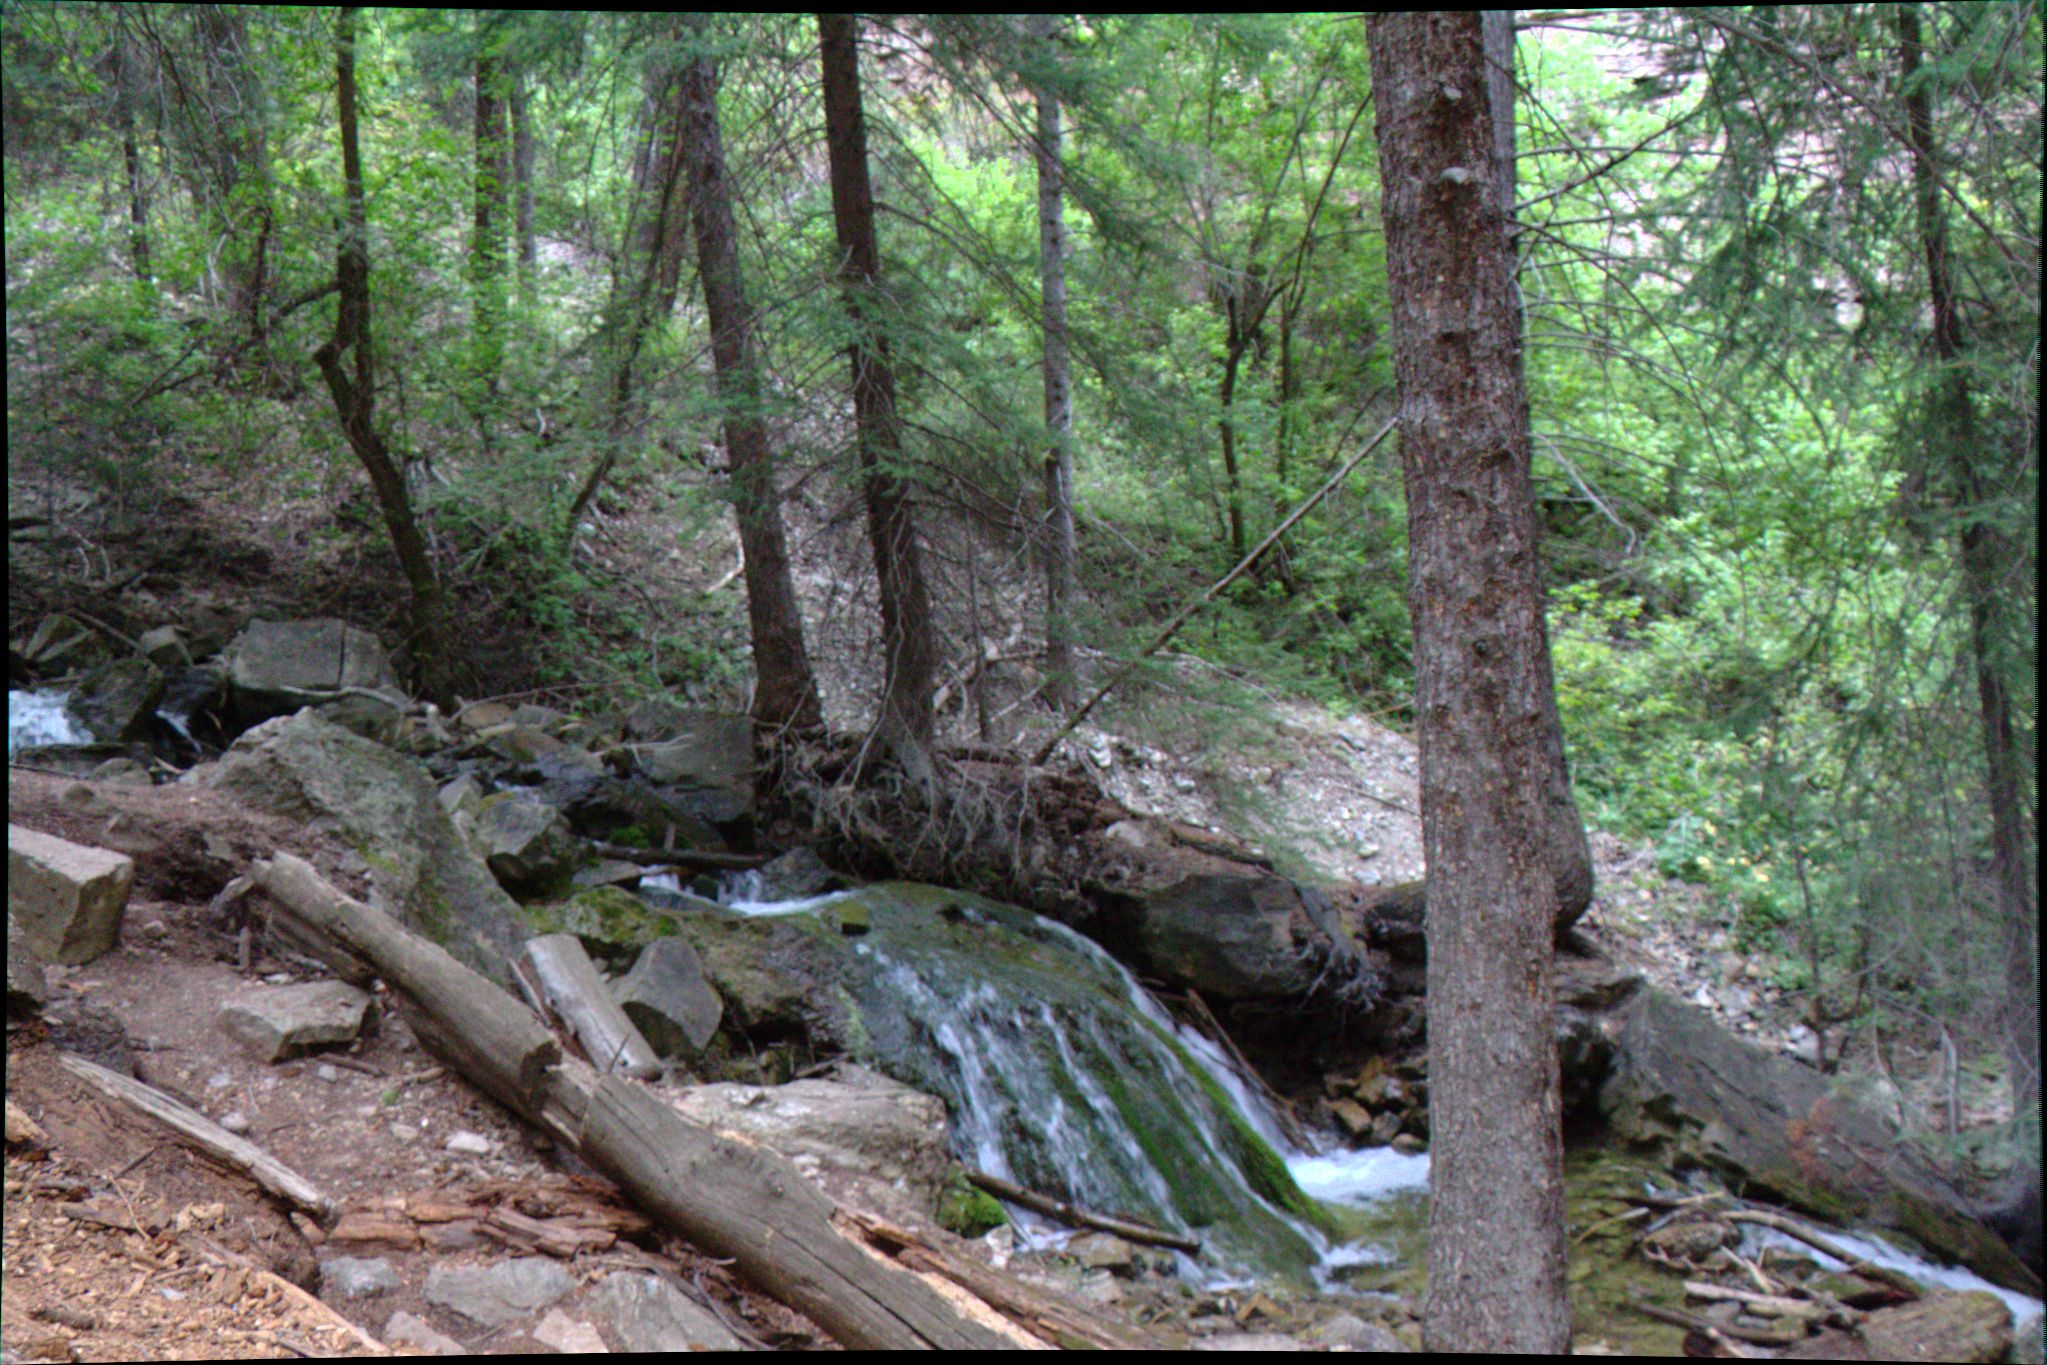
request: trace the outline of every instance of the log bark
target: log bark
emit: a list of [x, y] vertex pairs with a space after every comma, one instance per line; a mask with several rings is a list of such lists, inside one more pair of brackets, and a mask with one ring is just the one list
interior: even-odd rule
[[111, 1098], [154, 1119], [209, 1156], [250, 1176], [261, 1188], [295, 1207], [310, 1213], [324, 1225], [333, 1224], [337, 1210], [332, 1200], [310, 1181], [253, 1144], [233, 1134], [155, 1088], [70, 1054], [62, 1054], [59, 1061], [68, 1072]]
[[531, 971], [541, 1001], [575, 1036], [599, 1072], [654, 1079], [665, 1070], [655, 1051], [614, 1000], [576, 935], [563, 933], [542, 936], [526, 941], [523, 966]]
[[281, 906], [375, 965], [426, 1044], [481, 1088], [613, 1180], [653, 1217], [711, 1254], [728, 1258], [763, 1291], [804, 1312], [848, 1347], [882, 1349], [986, 1349], [1009, 1345], [1000, 1335], [972, 1321], [930, 1285], [848, 1240], [831, 1222], [835, 1207], [791, 1163], [770, 1151], [730, 1140], [686, 1121], [640, 1086], [564, 1057], [545, 1027], [505, 992], [381, 912], [341, 895], [301, 859], [282, 853], [253, 865], [251, 875]]

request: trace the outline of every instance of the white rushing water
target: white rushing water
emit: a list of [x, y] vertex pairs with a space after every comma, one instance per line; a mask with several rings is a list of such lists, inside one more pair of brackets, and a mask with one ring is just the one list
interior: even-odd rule
[[30, 691], [9, 689], [8, 752], [11, 758], [19, 749], [47, 745], [74, 745], [91, 743], [94, 737], [66, 710], [69, 691]]
[[[1936, 1264], [1900, 1249], [1870, 1233], [1853, 1233], [1829, 1230], [1825, 1237], [1838, 1247], [1877, 1266], [1901, 1272], [1925, 1285], [1961, 1290], [1980, 1290], [1998, 1295], [2012, 1311], [2015, 1326], [2044, 1311], [2041, 1300], [1994, 1285], [1964, 1268]], [[1827, 1271], [1845, 1269], [1845, 1264], [1773, 1229], [1743, 1224], [1742, 1252], [1754, 1256], [1762, 1247], [1778, 1247], [1812, 1259]]]

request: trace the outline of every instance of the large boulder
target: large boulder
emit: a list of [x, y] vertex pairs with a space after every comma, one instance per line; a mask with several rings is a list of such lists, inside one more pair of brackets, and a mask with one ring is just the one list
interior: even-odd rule
[[754, 798], [752, 730], [749, 718], [741, 714], [696, 710], [645, 702], [625, 718], [626, 747], [637, 770], [668, 797], [729, 835], [740, 834], [750, 818]]
[[587, 856], [587, 848], [576, 839], [563, 815], [553, 807], [517, 792], [500, 792], [481, 799], [473, 821], [472, 844], [481, 843], [486, 865], [503, 886], [516, 894], [536, 894], [567, 885], [578, 863]]
[[227, 664], [231, 707], [238, 724], [246, 726], [330, 699], [352, 689], [399, 691], [387, 654], [374, 634], [334, 619], [275, 622], [256, 617], [222, 651]]
[[1893, 1129], [1877, 1108], [1863, 1103], [1849, 1082], [1751, 1046], [1722, 1029], [1708, 1014], [1659, 991], [1644, 988], [1606, 1018], [1603, 1027], [1614, 1046], [1614, 1065], [1598, 1096], [1599, 1107], [1615, 1137], [1628, 1144], [1659, 1149], [1668, 1161], [1705, 1166], [1737, 1188], [1761, 1189], [1794, 1206], [1836, 1222], [1862, 1220], [1903, 1232], [1943, 1259], [1963, 1264], [1995, 1283], [2035, 1296], [2042, 1294], [2040, 1277], [1983, 1220], [1987, 1202], [1963, 1190]]
[[146, 658], [127, 658], [101, 666], [82, 679], [70, 698], [69, 707], [95, 736], [107, 740], [132, 740], [144, 737], [167, 685], [164, 671]]
[[1355, 992], [1354, 1005], [1365, 1006], [1374, 992], [1373, 975], [1315, 893], [1279, 876], [1201, 872], [1167, 884], [1134, 890], [1101, 891], [1096, 897], [1101, 917], [1089, 932], [1144, 976], [1198, 989], [1203, 995], [1224, 1002], [1300, 1002], [1319, 992]]
[[258, 808], [333, 830], [362, 857], [370, 875], [372, 903], [441, 943], [459, 959], [502, 985], [524, 938], [517, 907], [458, 834], [427, 775], [413, 761], [306, 712], [265, 722], [244, 734], [200, 780]]
[[48, 963], [83, 964], [114, 948], [135, 875], [135, 862], [127, 856], [9, 824], [8, 907], [11, 931], [17, 927], [35, 954]]

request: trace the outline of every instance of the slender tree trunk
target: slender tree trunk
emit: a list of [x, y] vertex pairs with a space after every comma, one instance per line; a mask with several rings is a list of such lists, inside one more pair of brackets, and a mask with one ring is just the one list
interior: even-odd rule
[[[337, 112], [344, 173], [344, 219], [337, 261], [338, 300], [335, 335], [316, 350], [314, 358], [327, 384], [347, 439], [369, 476], [412, 598], [412, 654], [421, 689], [444, 709], [454, 705], [452, 660], [448, 651], [440, 586], [413, 512], [400, 466], [392, 459], [374, 421], [375, 370], [370, 326], [366, 212], [359, 141], [354, 56], [357, 7], [347, 6], [339, 11], [336, 40]], [[353, 378], [344, 367], [343, 356], [353, 350]]]
[[533, 219], [536, 146], [531, 126], [530, 92], [526, 74], [520, 70], [514, 74], [511, 84], [509, 107], [512, 137], [512, 173], [517, 259], [523, 291], [530, 295], [537, 261], [537, 252]]
[[850, 15], [819, 14], [823, 92], [834, 216], [842, 262], [840, 276], [854, 335], [849, 351], [860, 467], [863, 475], [869, 539], [880, 588], [886, 679], [876, 737], [913, 777], [929, 777], [935, 728], [931, 696], [937, 661], [936, 641], [903, 465], [894, 373], [881, 316], [881, 281], [857, 60], [856, 20]]
[[[1047, 702], [1058, 711], [1070, 708], [1075, 700], [1074, 629], [1072, 619], [1072, 597], [1077, 554], [1072, 502], [1074, 464], [1071, 440], [1072, 404], [1064, 260], [1067, 236], [1064, 212], [1061, 111], [1057, 93], [1049, 89], [1036, 91], [1037, 119], [1036, 158], [1043, 328], [1043, 372], [1045, 420], [1050, 439], [1044, 462], [1045, 517], [1042, 539], [1046, 580]], [[1031, 26], [1045, 61], [1051, 59], [1059, 17], [1038, 14]]]
[[1918, 222], [1933, 314], [1932, 348], [1940, 368], [1926, 441], [1932, 462], [1946, 458], [1947, 470], [1929, 470], [1957, 522], [1961, 576], [1970, 618], [1969, 647], [1976, 684], [1992, 826], [1992, 871], [2006, 945], [2001, 1022], [2023, 1152], [2030, 1147], [2034, 1181], [2039, 1180], [2040, 1070], [2037, 901], [2030, 881], [2022, 800], [2022, 769], [2009, 694], [1997, 665], [1997, 602], [2013, 549], [1993, 520], [1994, 482], [1983, 467], [1995, 445], [1980, 428], [1964, 362], [1962, 335], [1939, 182], [1931, 95], [1922, 77], [1923, 41], [1917, 6], [1906, 3], [1895, 14]]
[[509, 163], [502, 64], [494, 54], [480, 50], [475, 59], [473, 226], [470, 257], [473, 362], [476, 378], [488, 402], [497, 396], [502, 365], [506, 311], [505, 282], [505, 211]]
[[[802, 618], [794, 589], [779, 507], [773, 459], [763, 415], [751, 317], [745, 301], [717, 107], [718, 76], [714, 62], [700, 48], [680, 77], [677, 125], [685, 161], [699, 268], [708, 316], [744, 565], [756, 678], [752, 718], [762, 727], [812, 729], [822, 725], [821, 705], [805, 647]], [[708, 26], [704, 14], [691, 14], [685, 21], [701, 44]]]
[[1568, 1347], [1560, 1099], [1551, 974], [1557, 887], [1551, 864], [1544, 728], [1540, 570], [1512, 277], [1486, 74], [1484, 24], [1477, 11], [1374, 15], [1368, 27], [1384, 190], [1383, 201], [1407, 499], [1426, 865], [1432, 1184], [1424, 1338], [1429, 1350], [1558, 1353]]
[[135, 62], [125, 30], [116, 30], [113, 47], [116, 118], [121, 139], [130, 216], [130, 256], [137, 278], [146, 282], [152, 279], [148, 230], [148, 204], [147, 183], [137, 141], [134, 110]]
[[1239, 465], [1236, 454], [1233, 403], [1242, 361], [1248, 345], [1248, 338], [1239, 332], [1238, 302], [1229, 303], [1230, 316], [1224, 368], [1218, 394], [1220, 413], [1217, 423], [1226, 482], [1226, 508], [1230, 545], [1233, 558], [1242, 560], [1247, 543]]
[[[1588, 839], [1572, 792], [1547, 634], [1546, 588], [1538, 574], [1539, 626], [1543, 636], [1539, 659], [1545, 759], [1542, 781], [1549, 817], [1550, 854], [1558, 892], [1556, 925], [1559, 932], [1577, 921], [1589, 906], [1594, 892], [1594, 869]], [[1506, 212], [1505, 230], [1510, 263], [1516, 260], [1518, 229], [1511, 210], [1517, 200], [1513, 12], [1509, 10], [1485, 11], [1485, 55], [1495, 160], [1494, 166]], [[1522, 329], [1526, 321], [1517, 280], [1513, 282], [1515, 370], [1521, 372]], [[1527, 408], [1524, 388], [1522, 423], [1527, 427]], [[1525, 454], [1532, 460], [1532, 445], [1524, 443]]]
[[249, 355], [259, 367], [268, 366], [265, 352], [264, 259], [272, 221], [263, 94], [250, 60], [246, 24], [241, 6], [211, 4], [198, 7], [197, 18], [206, 75], [206, 108], [187, 112], [203, 141], [211, 143], [212, 192], [218, 199], [220, 243], [219, 255], [224, 311], [232, 321], [227, 349], [230, 354], [241, 351], [234, 332], [254, 345]]

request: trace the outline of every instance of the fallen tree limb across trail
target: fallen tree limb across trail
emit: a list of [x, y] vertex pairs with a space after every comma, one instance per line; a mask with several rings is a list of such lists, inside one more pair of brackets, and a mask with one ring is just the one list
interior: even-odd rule
[[422, 1041], [475, 1084], [612, 1179], [646, 1212], [702, 1249], [728, 1259], [762, 1291], [802, 1311], [850, 1349], [990, 1349], [1014, 1344], [923, 1279], [843, 1235], [832, 1222], [836, 1206], [784, 1158], [690, 1124], [636, 1082], [599, 1074], [587, 1064], [565, 1056], [548, 1030], [512, 996], [383, 913], [337, 892], [305, 861], [283, 852], [253, 865], [250, 876], [289, 914], [374, 966]]
[[1097, 1213], [1066, 1201], [1034, 1191], [980, 1171], [968, 1170], [966, 1176], [970, 1183], [992, 1195], [1069, 1225], [1107, 1232], [1133, 1243], [1165, 1247], [1192, 1253], [1200, 1251], [1200, 1240], [1193, 1236], [1165, 1231], [1131, 1219]]

